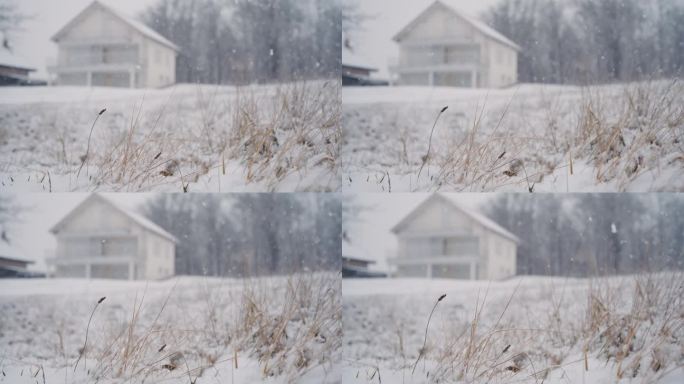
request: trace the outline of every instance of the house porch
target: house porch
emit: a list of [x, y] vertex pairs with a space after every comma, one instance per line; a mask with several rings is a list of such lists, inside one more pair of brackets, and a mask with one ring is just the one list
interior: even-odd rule
[[444, 278], [474, 280], [478, 278], [479, 263], [477, 257], [459, 257], [441, 256], [443, 257], [419, 258], [404, 258], [392, 260], [393, 264], [397, 267], [396, 275], [400, 277], [407, 277]]

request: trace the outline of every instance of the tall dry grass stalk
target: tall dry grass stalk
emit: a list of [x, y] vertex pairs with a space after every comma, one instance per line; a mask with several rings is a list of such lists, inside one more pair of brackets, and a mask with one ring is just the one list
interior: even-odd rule
[[[681, 353], [676, 351], [684, 342], [684, 276], [680, 273], [666, 273], [654, 275], [642, 275], [630, 278], [595, 278], [584, 291], [586, 303], [569, 302], [566, 294], [530, 306], [538, 312], [525, 314], [522, 318], [532, 316], [536, 319], [527, 327], [520, 323], [521, 305], [531, 297], [519, 297], [518, 287], [498, 309], [490, 302], [486, 310], [487, 292], [481, 300], [478, 294], [471, 320], [464, 324], [458, 321], [442, 323], [442, 333], [429, 338], [417, 358], [426, 360], [426, 369], [413, 374], [425, 377], [430, 383], [544, 382], [552, 372], [562, 371], [570, 365], [579, 364], [586, 370], [611, 366], [615, 380], [626, 378], [655, 382], [671, 368], [680, 366], [683, 362]], [[403, 369], [410, 371], [416, 365], [403, 362]], [[602, 367], [593, 367], [589, 361], [601, 360]], [[570, 306], [561, 313], [553, 312], [564, 306]], [[546, 294], [556, 295], [553, 289]]]
[[[95, 331], [86, 342], [88, 353], [87, 358], [97, 363], [88, 372], [88, 378], [99, 381], [114, 379], [140, 382], [153, 378], [185, 378], [192, 383], [209, 370], [219, 369], [224, 365], [233, 371], [240, 369], [239, 358], [257, 360], [264, 377], [283, 376], [290, 382], [296, 382], [301, 375], [317, 367], [332, 368], [340, 351], [342, 332], [341, 326], [340, 277], [335, 273], [318, 273], [306, 275], [254, 279], [239, 283], [216, 283], [194, 292], [188, 297], [184, 289], [175, 285], [160, 302], [147, 299], [147, 288], [140, 298], [136, 297], [128, 314], [119, 321], [94, 322]], [[187, 300], [195, 300], [203, 305], [188, 305]], [[184, 314], [190, 307], [192, 312]]]
[[271, 102], [265, 102], [251, 94], [239, 94], [234, 103], [233, 128], [228, 139], [229, 156], [237, 158], [246, 166], [246, 178], [248, 182], [265, 181], [272, 187], [290, 174], [306, 172], [307, 168], [324, 166], [335, 178], [339, 167], [340, 114], [341, 108], [340, 103], [339, 84], [331, 81], [316, 86], [305, 83], [296, 83], [278, 87]]
[[[676, 80], [630, 84], [607, 87], [586, 87], [579, 90], [576, 96], [561, 94], [549, 100], [543, 98], [530, 117], [524, 116], [527, 110], [514, 95], [504, 106], [477, 105], [471, 123], [465, 127], [445, 127], [435, 147], [430, 139], [428, 153], [434, 167], [429, 179], [419, 179], [427, 158], [423, 158], [415, 178], [416, 190], [435, 190], [449, 187], [457, 190], [484, 191], [520, 187], [534, 193], [534, 187], [561, 170], [569, 188], [579, 162], [592, 166], [596, 183], [613, 183], [619, 191], [625, 190], [635, 179], [647, 172], [658, 172], [663, 168], [684, 166], [684, 84]], [[399, 137], [397, 144], [405, 147], [406, 137]]]
[[[64, 117], [58, 110], [48, 124], [56, 126], [42, 137], [36, 136], [38, 148], [45, 146], [47, 155], [39, 159], [41, 174], [68, 175], [70, 189], [105, 189], [121, 191], [141, 191], [162, 188], [169, 190], [190, 191], [197, 182], [204, 189], [234, 187], [227, 182], [244, 184], [259, 183], [267, 190], [276, 190], [288, 179], [293, 181], [286, 185], [296, 185], [302, 180], [300, 188], [325, 191], [336, 190], [338, 186], [341, 98], [339, 80], [288, 83], [275, 85], [242, 87], [198, 86], [193, 90], [183, 85], [179, 94], [172, 92], [161, 100], [142, 98], [126, 111], [122, 102], [111, 102], [106, 115], [98, 114], [95, 121], [88, 121], [89, 132], [82, 132], [85, 117]], [[85, 166], [89, 171], [86, 178], [80, 177]]]

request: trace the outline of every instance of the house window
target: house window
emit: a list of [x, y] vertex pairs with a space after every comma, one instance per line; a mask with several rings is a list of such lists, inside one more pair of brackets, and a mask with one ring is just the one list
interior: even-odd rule
[[397, 272], [398, 276], [409, 277], [418, 277], [422, 278], [427, 276], [427, 265], [404, 265], [398, 267]]
[[101, 60], [102, 63], [114, 64], [127, 63], [137, 63], [137, 49], [135, 46], [117, 45], [109, 46], [102, 47]]
[[432, 268], [432, 277], [437, 278], [470, 279], [471, 278], [470, 273], [470, 265], [466, 264], [446, 264], [442, 265], [438, 264], [434, 264]]
[[444, 48], [445, 64], [470, 64], [479, 62], [479, 47], [475, 46], [453, 45]]
[[473, 87], [472, 81], [473, 77], [471, 72], [462, 72], [445, 72], [435, 73], [434, 78], [434, 84], [440, 86], [463, 87]]
[[408, 251], [409, 257], [428, 257], [451, 256], [477, 256], [479, 253], [479, 239], [476, 237], [464, 237], [436, 237], [418, 238], [410, 240], [408, 244]]
[[96, 52], [91, 49], [91, 47], [70, 47], [64, 49], [64, 54], [60, 56], [62, 63], [69, 65], [90, 64], [94, 62], [96, 56]]
[[131, 256], [136, 254], [136, 240], [127, 238], [110, 238], [108, 239], [101, 239], [100, 242], [101, 246], [101, 250], [100, 254], [104, 256]]
[[90, 246], [89, 239], [69, 239], [65, 241], [65, 256], [70, 257], [85, 257], [89, 256], [90, 252]]
[[445, 253], [446, 255], [461, 256], [477, 256], [479, 253], [479, 239], [476, 237], [451, 237], [446, 239], [446, 246]]
[[408, 245], [409, 256], [414, 257], [431, 257], [443, 255], [442, 248], [441, 239], [437, 238], [417, 238], [410, 241]]
[[421, 47], [412, 47], [407, 50], [405, 60], [406, 66], [425, 66], [438, 64], [442, 64], [444, 61], [444, 51], [442, 47], [423, 46]]

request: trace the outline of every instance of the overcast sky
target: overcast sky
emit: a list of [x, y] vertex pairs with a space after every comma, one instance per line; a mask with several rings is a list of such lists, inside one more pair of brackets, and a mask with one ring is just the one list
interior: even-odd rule
[[[90, 195], [86, 193], [55, 193], [17, 194], [5, 193], [4, 195], [11, 196], [13, 203], [22, 207], [21, 213], [17, 219], [9, 228], [10, 245], [0, 242], [0, 252], [11, 256], [37, 261], [31, 269], [43, 270], [45, 266], [44, 260], [47, 252], [54, 251], [56, 243], [54, 237], [48, 230], [60, 220], [81, 202]], [[154, 194], [137, 193], [110, 193], [102, 195], [123, 207], [135, 210], [148, 199], [154, 196]]]
[[[42, 77], [46, 76], [46, 65], [49, 60], [56, 61], [57, 46], [49, 39], [82, 10], [90, 4], [93, 0], [15, 0], [21, 11], [31, 17], [23, 26], [23, 30], [18, 32], [11, 36], [15, 51], [20, 56], [27, 60], [39, 70], [36, 75]], [[148, 6], [157, 2], [159, 0], [100, 0], [101, 2], [132, 16], [136, 16]]]
[[[388, 60], [398, 58], [398, 49], [396, 43], [392, 42], [392, 37], [430, 5], [435, 0], [342, 0], [356, 3], [360, 12], [368, 17], [361, 29], [351, 36], [357, 54], [367, 60], [372, 65], [381, 69], [379, 76], [387, 76]], [[460, 11], [473, 16], [478, 16], [485, 10], [501, 0], [450, 0], [458, 6]]]
[[[387, 267], [386, 258], [395, 256], [397, 246], [396, 237], [390, 232], [391, 228], [407, 215], [424, 200], [428, 198], [431, 194], [423, 193], [403, 193], [399, 194], [354, 194], [354, 204], [363, 207], [357, 219], [350, 222], [346, 229], [351, 239], [351, 247], [342, 249], [353, 252], [352, 256], [373, 260], [377, 262], [373, 269], [385, 271]], [[458, 193], [458, 199], [463, 206], [477, 211], [481, 205], [497, 195], [485, 193]]]

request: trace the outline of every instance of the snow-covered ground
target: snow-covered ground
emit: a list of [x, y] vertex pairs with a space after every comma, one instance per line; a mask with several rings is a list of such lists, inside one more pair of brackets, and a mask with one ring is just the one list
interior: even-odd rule
[[340, 101], [338, 80], [290, 84], [238, 87], [186, 84], [158, 90], [135, 90], [111, 88], [59, 87], [4, 87], [0, 93], [0, 191], [64, 192], [71, 191], [169, 191], [173, 192], [280, 191], [334, 191], [340, 188], [338, 160]]
[[[586, 192], [595, 191], [684, 191], [684, 84], [673, 81], [587, 87], [524, 84], [507, 89], [473, 89], [414, 87], [345, 87], [342, 92], [343, 107], [341, 157], [342, 190], [367, 192], [450, 191]], [[432, 126], [439, 116], [431, 142]], [[448, 108], [440, 117], [440, 109]]]
[[[184, 383], [339, 383], [341, 351], [341, 311], [339, 274], [324, 274], [254, 279], [250, 280], [185, 277], [159, 282], [143, 282], [73, 279], [0, 280], [0, 383], [84, 383], [157, 382]], [[87, 333], [87, 347], [82, 355]]]
[[[598, 279], [527, 277], [498, 282], [413, 279], [343, 279], [344, 356], [343, 383], [660, 383], [684, 383], [684, 304], [684, 274], [661, 274], [650, 276], [632, 276]], [[427, 339], [423, 348], [429, 315], [435, 308], [427, 330]], [[445, 294], [444, 298], [435, 306], [439, 297]]]

